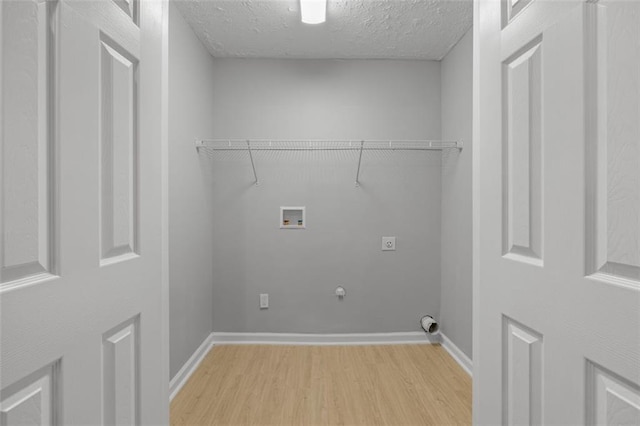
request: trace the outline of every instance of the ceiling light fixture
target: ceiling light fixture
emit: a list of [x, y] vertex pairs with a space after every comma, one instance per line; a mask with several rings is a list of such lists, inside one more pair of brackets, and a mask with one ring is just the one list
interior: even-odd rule
[[300, 4], [301, 18], [302, 22], [308, 24], [317, 24], [324, 23], [326, 19], [327, 0], [300, 0]]

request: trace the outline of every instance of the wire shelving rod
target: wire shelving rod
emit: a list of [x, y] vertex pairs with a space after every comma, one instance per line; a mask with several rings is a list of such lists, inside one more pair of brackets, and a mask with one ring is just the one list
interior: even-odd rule
[[357, 141], [349, 140], [292, 140], [246, 139], [242, 140], [236, 139], [202, 139], [196, 141], [196, 147], [199, 152], [202, 148], [208, 151], [248, 151], [256, 186], [260, 183], [257, 175], [253, 151], [358, 151], [358, 162], [355, 183], [356, 187], [360, 186], [359, 177], [362, 165], [363, 152], [376, 150], [387, 151], [441, 151], [447, 149], [456, 149], [461, 151], [463, 147], [462, 141], [427, 140], [361, 140]]

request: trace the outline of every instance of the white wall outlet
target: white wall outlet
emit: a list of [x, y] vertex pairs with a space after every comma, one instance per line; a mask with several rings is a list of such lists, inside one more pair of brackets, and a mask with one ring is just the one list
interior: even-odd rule
[[382, 237], [382, 251], [395, 251], [396, 249], [396, 237]]
[[269, 294], [260, 294], [260, 309], [268, 309], [269, 305]]

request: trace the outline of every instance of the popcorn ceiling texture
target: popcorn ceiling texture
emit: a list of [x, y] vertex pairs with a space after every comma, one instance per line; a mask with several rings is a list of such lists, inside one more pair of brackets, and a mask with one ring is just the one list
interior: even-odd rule
[[300, 22], [299, 0], [256, 0], [252, 1], [230, 0], [175, 0], [176, 5], [199, 38], [214, 57], [263, 58], [362, 58], [426, 59], [441, 60], [472, 25], [472, 0], [328, 0], [327, 22], [319, 25], [307, 25]]

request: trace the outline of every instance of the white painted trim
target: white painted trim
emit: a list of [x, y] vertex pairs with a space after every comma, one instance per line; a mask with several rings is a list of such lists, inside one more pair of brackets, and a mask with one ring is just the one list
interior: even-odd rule
[[472, 353], [476, 358], [474, 369], [474, 380], [472, 380], [472, 424], [478, 424], [482, 423], [480, 415], [481, 408], [480, 403], [480, 356], [480, 335], [482, 331], [480, 327], [480, 263], [479, 259], [480, 253], [480, 202], [483, 196], [480, 192], [481, 164], [480, 159], [481, 147], [484, 147], [482, 136], [482, 128], [480, 124], [481, 115], [480, 88], [482, 67], [486, 60], [483, 56], [480, 61], [480, 50], [485, 48], [487, 41], [484, 28], [489, 24], [482, 23], [483, 31], [481, 44], [480, 1], [473, 1], [473, 27], [472, 89], [473, 93], [472, 98], [472, 162]]
[[[171, 382], [167, 383], [170, 376], [170, 337], [169, 300], [170, 296], [169, 279], [169, 171], [168, 163], [169, 149], [169, 14], [169, 0], [161, 0], [161, 27], [161, 78], [161, 123], [159, 123], [160, 131], [160, 178], [161, 200], [160, 214], [161, 228], [161, 245], [160, 249], [161, 263], [161, 277], [160, 281], [161, 293], [161, 329], [160, 358], [162, 375], [161, 379], [162, 387], [161, 391], [163, 403], [171, 400]], [[170, 404], [166, 403], [162, 408], [163, 412], [158, 416], [168, 424], [170, 416]], [[148, 6], [138, 4], [138, 18], [142, 12], [141, 8]]]
[[439, 343], [439, 338], [427, 336], [425, 332], [419, 331], [417, 332], [368, 333], [353, 334], [349, 333], [328, 334], [274, 333], [239, 333], [217, 332], [212, 333], [214, 344], [218, 345], [227, 344], [260, 344], [283, 345], [355, 345], [408, 344], [426, 344]]
[[441, 333], [442, 342], [442, 346], [451, 356], [465, 371], [469, 376], [473, 377], [473, 364], [471, 359], [462, 351], [445, 335]]
[[202, 343], [182, 367], [170, 381], [169, 390], [170, 388], [170, 399], [172, 401], [190, 377], [195, 371], [214, 345], [213, 333], [211, 333]]

